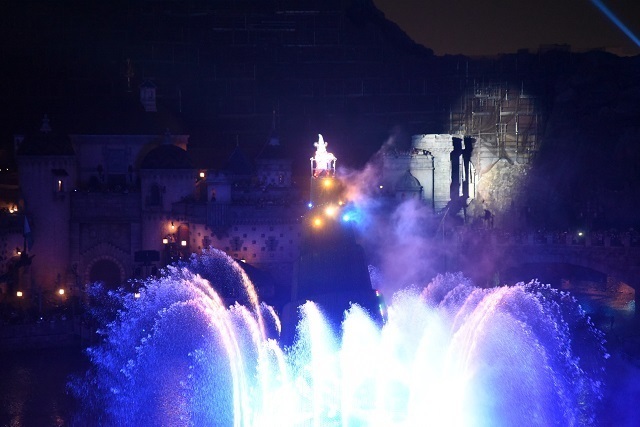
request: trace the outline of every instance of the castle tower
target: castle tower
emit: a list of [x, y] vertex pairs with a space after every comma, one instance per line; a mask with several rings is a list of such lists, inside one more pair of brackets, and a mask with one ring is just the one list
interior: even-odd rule
[[147, 153], [140, 165], [140, 172], [142, 207], [142, 247], [146, 250], [158, 251], [163, 254], [163, 262], [167, 263], [181, 257], [186, 257], [193, 248], [192, 238], [188, 218], [185, 212], [179, 214], [173, 210], [173, 204], [185, 198], [193, 195], [195, 191], [196, 171], [193, 166], [192, 161], [185, 148], [188, 142], [189, 135], [171, 135], [166, 133], [164, 142]]
[[32, 246], [26, 248], [29, 255], [34, 257], [31, 266], [32, 290], [42, 299], [54, 299], [57, 288], [65, 286], [67, 271], [69, 264], [69, 248], [70, 190], [76, 183], [76, 158], [74, 150], [68, 137], [59, 135], [52, 130], [46, 115], [39, 131], [27, 136], [17, 149], [17, 158], [20, 184], [25, 206], [24, 210], [33, 239]]
[[292, 161], [285, 152], [280, 142], [276, 128], [276, 117], [274, 112], [272, 128], [267, 142], [260, 153], [255, 160], [256, 166], [256, 174], [258, 181], [263, 188], [280, 189], [290, 188], [292, 184]]

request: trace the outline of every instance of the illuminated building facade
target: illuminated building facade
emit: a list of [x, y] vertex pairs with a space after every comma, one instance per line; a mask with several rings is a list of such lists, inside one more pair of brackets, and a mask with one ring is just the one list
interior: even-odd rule
[[475, 140], [473, 138], [447, 134], [427, 134], [413, 136], [411, 150], [404, 152], [383, 152], [383, 171], [381, 182], [383, 194], [401, 201], [410, 198], [416, 198], [431, 206], [434, 211], [438, 212], [445, 208], [452, 202], [458, 202], [461, 207], [476, 197], [476, 171], [472, 159]]
[[[189, 134], [120, 134], [55, 136], [46, 120], [41, 131], [24, 138], [17, 151], [25, 211], [35, 235], [35, 243], [29, 252], [36, 256], [30, 268], [29, 284], [24, 288], [50, 293], [62, 287], [80, 294], [82, 285], [98, 281], [115, 286], [131, 278], [144, 278], [164, 266], [210, 247], [219, 249], [246, 265], [270, 273], [270, 288], [261, 290], [267, 296], [288, 300], [306, 232], [317, 227], [328, 233], [330, 220], [336, 220], [343, 205], [343, 187], [336, 173], [336, 157], [329, 151], [322, 135], [318, 136], [315, 155], [311, 159], [310, 193], [308, 197], [293, 184], [292, 162], [283, 151], [274, 129], [256, 160], [248, 160], [237, 145], [223, 170], [195, 168], [188, 152]], [[395, 199], [417, 198], [439, 210], [456, 197], [466, 200], [474, 196], [474, 169], [470, 161], [473, 140], [449, 135], [415, 136], [411, 152], [385, 156], [382, 186], [394, 192]]]
[[[185, 134], [118, 134], [57, 136], [46, 124], [41, 131], [26, 136], [18, 147], [17, 154], [25, 213], [30, 222], [35, 239], [29, 253], [34, 257], [21, 286], [25, 295], [43, 298], [61, 288], [68, 289], [67, 295], [81, 295], [83, 284], [102, 281], [112, 288], [132, 278], [142, 278], [155, 273], [160, 268], [211, 246], [222, 250], [237, 260], [268, 273], [270, 288], [262, 290], [266, 300], [276, 297], [276, 289], [288, 297], [294, 261], [299, 253], [300, 221], [306, 203], [293, 183], [290, 160], [283, 153], [277, 137], [271, 136], [256, 159], [247, 160], [238, 146], [224, 169], [219, 171], [195, 168], [188, 153], [189, 136]], [[20, 230], [16, 230], [16, 241], [20, 238]]]

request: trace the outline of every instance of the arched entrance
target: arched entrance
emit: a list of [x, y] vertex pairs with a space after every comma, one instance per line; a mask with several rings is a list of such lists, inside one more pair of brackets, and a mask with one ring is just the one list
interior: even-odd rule
[[115, 289], [122, 283], [122, 279], [121, 270], [118, 264], [114, 261], [108, 258], [104, 258], [96, 261], [92, 264], [89, 273], [89, 279], [90, 283], [101, 282], [108, 288]]

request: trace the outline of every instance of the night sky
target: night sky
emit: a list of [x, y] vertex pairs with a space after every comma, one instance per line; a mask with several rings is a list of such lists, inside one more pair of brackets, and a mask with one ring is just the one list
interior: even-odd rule
[[[493, 55], [501, 53], [512, 53], [524, 47], [536, 52], [540, 45], [557, 44], [569, 44], [576, 51], [604, 48], [619, 55], [640, 55], [640, 47], [627, 36], [589, 0], [536, 0], [532, 1], [502, 0], [477, 1], [467, 0], [374, 0], [375, 5], [384, 12], [387, 18], [397, 23], [415, 41], [434, 50], [435, 54]], [[603, 4], [609, 9], [637, 36], [640, 32], [640, 2], [632, 0], [602, 0]]]

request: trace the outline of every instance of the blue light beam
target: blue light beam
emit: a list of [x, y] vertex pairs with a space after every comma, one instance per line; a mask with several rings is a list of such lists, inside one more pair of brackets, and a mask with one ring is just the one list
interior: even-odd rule
[[591, 0], [591, 2], [601, 10], [621, 31], [626, 35], [640, 48], [640, 39], [619, 19], [602, 1], [598, 0]]

